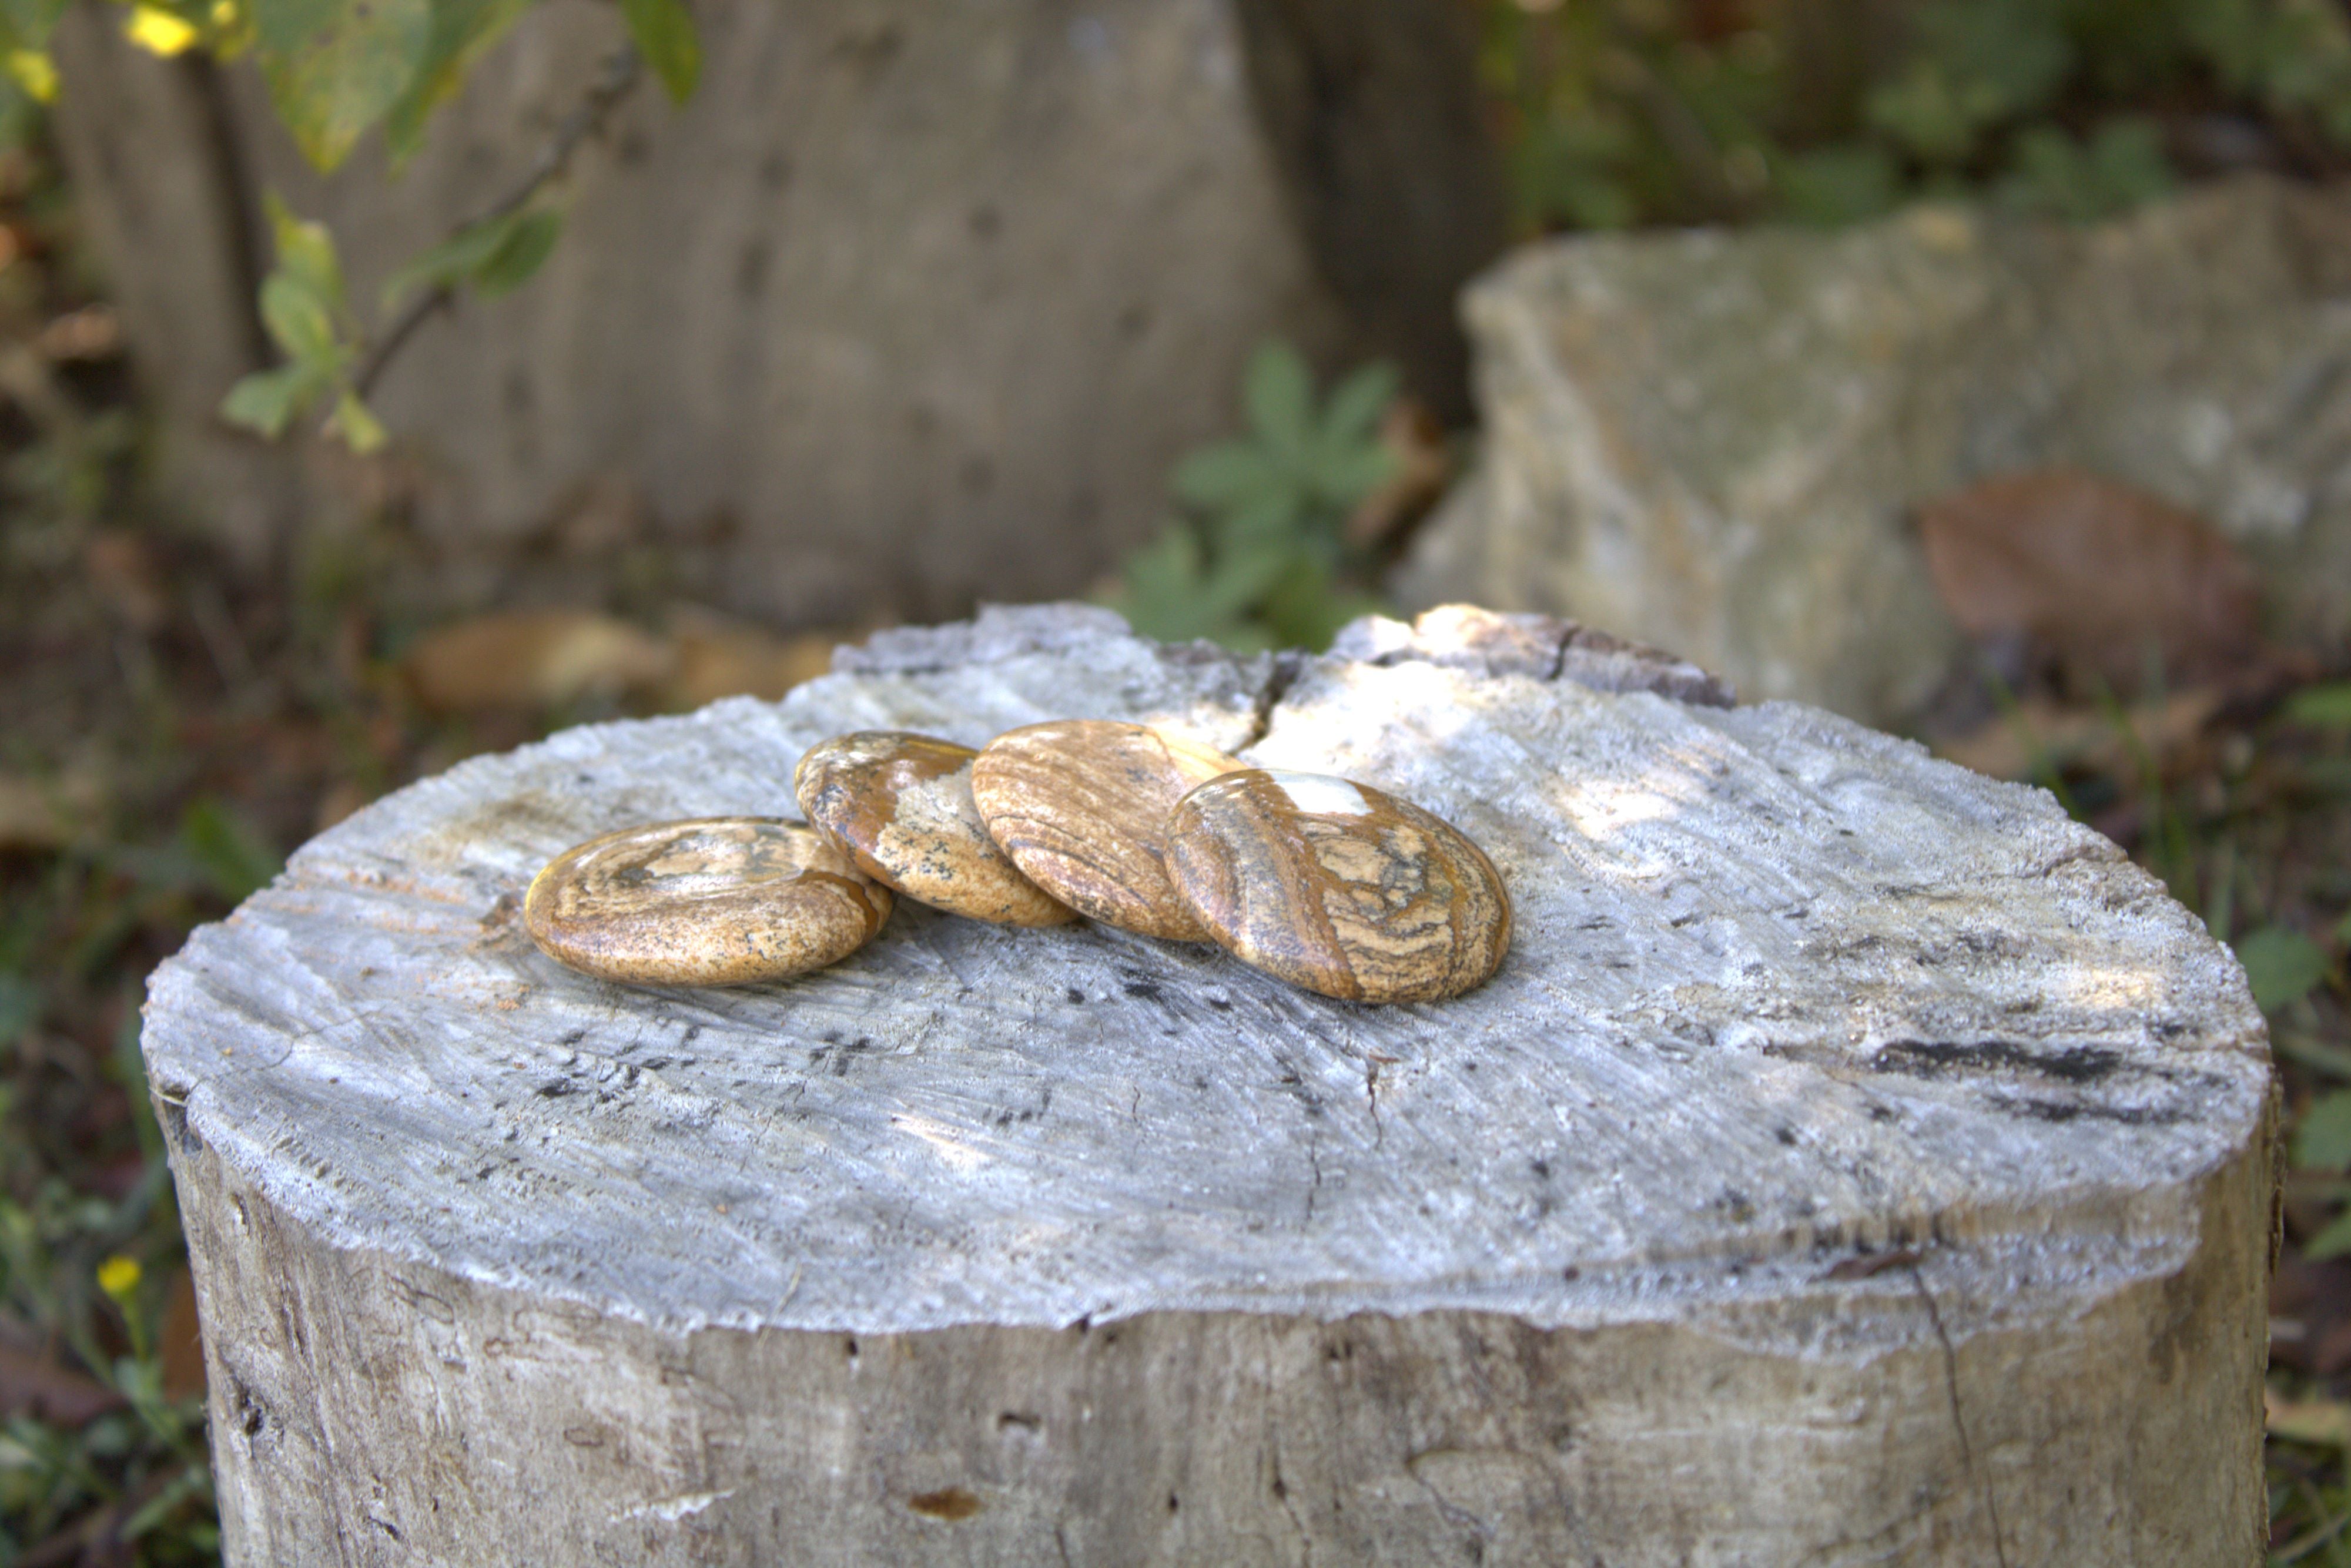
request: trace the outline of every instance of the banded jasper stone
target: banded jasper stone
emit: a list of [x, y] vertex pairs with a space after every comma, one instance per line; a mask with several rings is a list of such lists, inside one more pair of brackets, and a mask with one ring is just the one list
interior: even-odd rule
[[1507, 891], [1490, 860], [1461, 833], [1434, 815], [1380, 791], [1334, 776], [1248, 768], [1203, 784], [1178, 804], [1168, 828], [1168, 869], [1179, 896], [1219, 944], [1253, 967], [1321, 995], [1369, 1002], [1429, 1001], [1455, 997], [1482, 983], [1499, 966], [1510, 943], [1511, 912]]
[[833, 737], [807, 751], [795, 770], [795, 793], [810, 823], [844, 852], [867, 876], [925, 904], [980, 920], [1033, 928], [1074, 921], [1077, 914], [1028, 880], [990, 838], [973, 796], [970, 769], [977, 750], [926, 736], [899, 731], [866, 731]]
[[981, 751], [972, 767], [972, 791], [988, 832], [1024, 874], [1045, 891], [1092, 919], [1139, 934], [1173, 940], [1205, 942], [1212, 938], [1176, 896], [1162, 859], [1168, 812], [1196, 785], [1243, 766], [1230, 757], [1183, 737], [1129, 722], [1066, 719], [1026, 727], [998, 737]]
[[559, 962], [596, 977], [633, 985], [727, 986], [783, 979], [831, 964], [856, 950], [878, 932], [893, 908], [891, 893], [867, 879], [841, 852], [809, 829], [768, 818], [719, 818], [671, 822], [622, 830], [570, 848], [552, 860], [533, 880], [523, 901], [524, 924], [538, 945]]

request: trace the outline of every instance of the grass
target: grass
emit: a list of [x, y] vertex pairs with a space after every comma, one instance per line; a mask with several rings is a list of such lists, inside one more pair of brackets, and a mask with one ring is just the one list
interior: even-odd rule
[[[2066, 768], [2030, 734], [2021, 737], [2037, 781], [2053, 789], [2074, 814], [2116, 839], [2238, 952], [2270, 1023], [2295, 1165], [2286, 1187], [2283, 1248], [2273, 1291], [2272, 1432], [2268, 1451], [2272, 1563], [2351, 1568], [2351, 1019], [2344, 966], [2351, 928], [2351, 682], [2316, 680], [2249, 707], [2228, 710], [2183, 745], [2158, 756], [2109, 693], [2095, 697], [2116, 745], [2098, 748], [2107, 766]], [[2010, 722], [2022, 723], [2017, 704], [2000, 703]]]

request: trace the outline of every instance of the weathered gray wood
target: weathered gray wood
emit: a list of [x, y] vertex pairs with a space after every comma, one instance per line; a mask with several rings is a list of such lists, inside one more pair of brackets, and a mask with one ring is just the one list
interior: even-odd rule
[[[1357, 627], [1338, 655], [1290, 664], [1135, 641], [1102, 612], [1060, 606], [881, 638], [778, 706], [731, 700], [690, 717], [584, 727], [408, 788], [313, 841], [278, 881], [157, 973], [144, 1040], [187, 1215], [207, 1344], [224, 1527], [232, 1563], [2253, 1563], [2265, 1512], [2258, 1463], [2273, 1123], [2264, 1033], [2234, 961], [2154, 882], [2037, 791], [1987, 780], [1814, 709], [1705, 706], [1636, 688], [1692, 674], [1532, 619]], [[1493, 981], [1455, 1003], [1373, 1009], [1293, 992], [1214, 953], [1082, 927], [1017, 932], [903, 907], [874, 944], [791, 985], [726, 993], [631, 993], [558, 969], [521, 936], [514, 898], [546, 855], [592, 832], [659, 816], [782, 810], [799, 752], [849, 727], [906, 726], [967, 742], [1053, 715], [1155, 717], [1259, 761], [1349, 773], [1437, 810], [1486, 847], [1514, 892], [1518, 943]]]
[[[629, 497], [689, 592], [749, 613], [832, 625], [883, 609], [922, 619], [961, 611], [977, 595], [1026, 597], [1080, 590], [1163, 524], [1167, 471], [1184, 452], [1230, 429], [1246, 358], [1274, 335], [1330, 361], [1397, 357], [1426, 396], [1468, 413], [1454, 290], [1502, 239], [1490, 152], [1478, 138], [1468, 18], [1454, 0], [1389, 0], [1353, 40], [1371, 61], [1332, 60], [1338, 41], [1259, 16], [1255, 32], [1280, 46], [1280, 68], [1255, 93], [1233, 0], [700, 0], [704, 79], [682, 109], [644, 86], [571, 167], [565, 239], [528, 287], [426, 325], [382, 380], [374, 401], [398, 441], [381, 465], [281, 466], [288, 528], [402, 497], [433, 548], [478, 570], [601, 494]], [[326, 180], [298, 158], [249, 60], [221, 72], [210, 125], [188, 131], [182, 76], [120, 39], [118, 6], [84, 0], [69, 27], [60, 119], [79, 200], [119, 287], [142, 371], [167, 400], [177, 445], [208, 451], [215, 407], [245, 364], [179, 352], [191, 331], [230, 329], [258, 344], [252, 276], [211, 265], [223, 233], [260, 233], [263, 190], [328, 223], [341, 245], [355, 306], [371, 319], [392, 274], [512, 187], [623, 34], [617, 8], [588, 0], [548, 0], [486, 57], [396, 177], [373, 139]], [[1316, 146], [1374, 143], [1380, 179], [1353, 165], [1292, 198], [1281, 175], [1317, 176]], [[1254, 108], [1291, 95], [1277, 150]], [[244, 499], [199, 486], [181, 497], [196, 512]], [[479, 580], [443, 571], [434, 590]]]
[[65, 160], [75, 175], [77, 219], [87, 225], [124, 317], [132, 326], [140, 380], [157, 426], [161, 485], [171, 503], [204, 524], [213, 538], [246, 567], [260, 566], [283, 544], [282, 528], [296, 506], [297, 478], [285, 455], [216, 419], [220, 400], [239, 377], [270, 364], [270, 352], [252, 300], [260, 279], [247, 224], [252, 193], [244, 188], [225, 121], [227, 103], [217, 72], [198, 55], [162, 59], [122, 39], [119, 9], [89, 3], [66, 10], [52, 42], [61, 71], [99, 99], [54, 117]]

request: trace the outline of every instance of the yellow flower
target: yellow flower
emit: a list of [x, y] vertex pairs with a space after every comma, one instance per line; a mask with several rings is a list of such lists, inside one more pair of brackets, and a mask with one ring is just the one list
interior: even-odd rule
[[142, 1270], [138, 1261], [129, 1257], [118, 1254], [106, 1259], [97, 1270], [97, 1281], [103, 1291], [119, 1301], [127, 1298], [137, 1287], [141, 1278]]
[[159, 56], [171, 57], [184, 51], [196, 38], [196, 29], [186, 21], [154, 5], [136, 5], [124, 29], [125, 36], [131, 41]]
[[56, 97], [57, 79], [57, 68], [45, 51], [21, 48], [7, 52], [5, 63], [6, 72], [26, 94], [40, 102], [51, 102]]

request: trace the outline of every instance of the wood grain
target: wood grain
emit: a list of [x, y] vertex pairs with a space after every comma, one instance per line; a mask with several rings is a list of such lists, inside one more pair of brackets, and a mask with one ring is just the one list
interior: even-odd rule
[[977, 749], [905, 731], [861, 731], [826, 740], [805, 754], [795, 771], [795, 794], [810, 822], [873, 880], [925, 904], [970, 918], [1026, 927], [1061, 925], [1077, 918], [1076, 913], [1031, 883], [991, 840], [973, 796], [970, 771]]
[[1190, 791], [1173, 813], [1167, 831], [1167, 868], [1179, 898], [1218, 943], [1254, 967], [1324, 996], [1370, 1002], [1434, 1001], [1458, 996], [1490, 977], [1509, 949], [1511, 921], [1508, 893], [1489, 858], [1461, 833], [1431, 814], [1374, 789], [1332, 776], [1246, 768], [1211, 780]]
[[892, 912], [891, 894], [870, 881], [839, 851], [809, 829], [773, 819], [730, 817], [666, 822], [619, 830], [575, 846], [553, 858], [530, 882], [522, 904], [525, 926], [541, 949], [573, 969], [618, 983], [649, 986], [730, 986], [785, 979], [837, 961], [870, 941]]
[[[422, 1563], [1372, 1565], [1813, 1568], [2257, 1566], [2267, 1511], [2259, 1458], [2276, 1116], [2262, 1022], [2234, 959], [2159, 886], [2040, 791], [1989, 780], [1832, 716], [1785, 703], [1721, 708], [1521, 672], [1329, 657], [1285, 665], [1137, 640], [1100, 611], [1063, 605], [889, 634], [778, 705], [732, 700], [695, 716], [582, 727], [401, 789], [297, 852], [282, 878], [157, 969], [142, 1046], [187, 1227], [206, 1341], [212, 1449], [229, 1568]], [[1447, 1003], [1365, 1007], [1304, 992], [1208, 949], [1083, 925], [1026, 932], [904, 906], [855, 954], [786, 986], [650, 994], [590, 982], [543, 956], [515, 919], [515, 900], [551, 853], [627, 822], [768, 810], [806, 749], [847, 730], [909, 728], [966, 744], [1071, 713], [1178, 727], [1250, 763], [1357, 779], [1454, 822], [1495, 862], [1514, 904], [1512, 954], [1488, 983]], [[980, 1506], [956, 1520], [913, 1505], [961, 1491]]]
[[1180, 733], [1130, 723], [1081, 719], [1027, 726], [991, 740], [973, 766], [972, 790], [989, 833], [1029, 880], [1084, 915], [1118, 928], [1167, 940], [1207, 942], [1210, 935], [1176, 896], [1163, 862], [1168, 813], [1193, 787], [1243, 764]]

